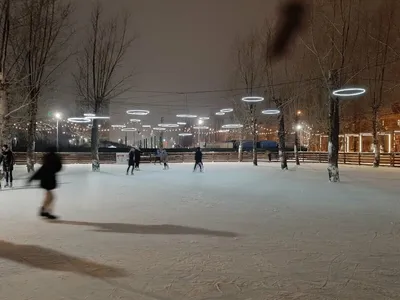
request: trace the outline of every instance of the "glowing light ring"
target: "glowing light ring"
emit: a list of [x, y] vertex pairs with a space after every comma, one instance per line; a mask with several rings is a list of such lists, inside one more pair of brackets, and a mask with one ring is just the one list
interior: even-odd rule
[[208, 120], [211, 118], [209, 117], [199, 117], [199, 120]]
[[102, 120], [110, 119], [110, 117], [108, 116], [90, 116], [85, 118], [88, 118], [86, 119], [92, 120], [96, 119], [100, 120], [104, 119]]
[[84, 117], [95, 117], [96, 115], [92, 113], [84, 113], [84, 115], [83, 113]]
[[207, 126], [194, 126], [193, 129], [201, 130], [205, 130], [210, 128]]
[[222, 128], [225, 129], [236, 129], [243, 128], [243, 125], [241, 124], [225, 124], [227, 125], [223, 125]]
[[332, 94], [338, 97], [349, 97], [361, 95], [365, 93], [366, 93], [366, 89], [362, 88], [345, 88], [343, 89], [334, 90], [332, 93]]
[[177, 135], [182, 136], [191, 136], [194, 134], [190, 133], [180, 133]]
[[186, 125], [188, 123], [184, 122], [177, 122], [178, 125]]
[[197, 118], [197, 115], [185, 114], [177, 114], [176, 117], [181, 118]]
[[130, 119], [130, 122], [139, 123], [142, 121], [139, 119]]
[[126, 126], [127, 125], [123, 125], [115, 124], [110, 126], [113, 128], [125, 128]]
[[126, 113], [130, 115], [140, 115], [144, 116], [149, 114], [151, 112], [148, 110], [127, 110]]
[[275, 115], [280, 114], [280, 110], [276, 109], [265, 109], [267, 110], [263, 110], [262, 113], [262, 114], [269, 115]]
[[221, 109], [220, 112], [224, 113], [228, 113], [233, 112], [233, 108], [227, 108], [225, 109]]
[[176, 128], [180, 126], [178, 124], [168, 123], [162, 123], [157, 125], [160, 127], [167, 128]]
[[160, 131], [164, 131], [167, 129], [163, 127], [154, 127], [153, 130]]
[[249, 97], [244, 97], [243, 96], [242, 101], [251, 103], [255, 103], [264, 101], [264, 98], [263, 97], [255, 96], [247, 96]]
[[122, 128], [121, 131], [126, 132], [136, 132], [137, 130], [137, 128]]
[[151, 125], [142, 125], [142, 128], [151, 128]]
[[90, 123], [91, 121], [91, 120], [85, 117], [71, 117], [73, 118], [68, 118], [67, 121], [71, 123]]
[[225, 115], [225, 112], [216, 112], [215, 115], [221, 116]]

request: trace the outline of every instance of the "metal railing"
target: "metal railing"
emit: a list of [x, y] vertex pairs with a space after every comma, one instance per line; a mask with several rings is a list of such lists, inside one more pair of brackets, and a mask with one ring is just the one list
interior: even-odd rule
[[[373, 165], [374, 157], [374, 153], [339, 153], [339, 164], [358, 165]], [[238, 152], [203, 152], [203, 162], [238, 162]], [[87, 152], [82, 153], [61, 153], [64, 163], [69, 164], [91, 164], [91, 154]], [[299, 156], [300, 162], [307, 163], [328, 163], [328, 152], [299, 152]], [[400, 153], [381, 153], [381, 159], [380, 164], [383, 166], [400, 167]], [[175, 163], [194, 162], [194, 152], [184, 152], [182, 153], [170, 153], [167, 160], [171, 163]], [[111, 164], [116, 163], [116, 153], [100, 153], [100, 162], [104, 164]], [[26, 164], [26, 153], [15, 153], [16, 159], [16, 163], [22, 165]], [[153, 153], [144, 153], [141, 160], [144, 163], [153, 162], [155, 158]], [[246, 151], [243, 155], [243, 162], [252, 162], [252, 153]], [[286, 152], [288, 161], [293, 162], [295, 161], [295, 157], [294, 152]], [[260, 161], [268, 161], [268, 156], [264, 153], [259, 153], [258, 157]], [[41, 161], [42, 153], [35, 153], [35, 159], [38, 163]], [[278, 153], [272, 153], [272, 161], [278, 161]]]

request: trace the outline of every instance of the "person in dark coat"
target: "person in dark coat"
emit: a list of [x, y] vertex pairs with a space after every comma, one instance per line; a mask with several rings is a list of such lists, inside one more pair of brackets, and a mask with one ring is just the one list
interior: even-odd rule
[[132, 175], [134, 175], [135, 160], [135, 150], [136, 149], [132, 148], [131, 149], [129, 152], [128, 157], [129, 155], [128, 160], [128, 167], [126, 173], [127, 176], [129, 173], [130, 168], [132, 167], [131, 174]]
[[202, 157], [203, 155], [201, 151], [200, 147], [197, 147], [195, 154], [195, 163], [194, 167], [193, 172], [195, 172], [197, 168], [198, 165], [200, 169], [200, 172], [203, 172], [203, 168]]
[[28, 182], [31, 182], [35, 180], [40, 180], [40, 187], [46, 191], [44, 200], [39, 212], [39, 216], [51, 219], [56, 219], [57, 217], [52, 214], [54, 198], [53, 191], [57, 186], [57, 182], [56, 175], [62, 168], [62, 162], [60, 156], [56, 152], [56, 147], [51, 147], [47, 149], [46, 153], [43, 157], [43, 162], [41, 168], [30, 178]]
[[12, 187], [13, 181], [13, 169], [15, 162], [14, 153], [9, 149], [8, 145], [3, 145], [2, 150], [3, 159], [2, 160], [3, 165], [3, 169], [6, 181], [5, 187]]
[[141, 171], [140, 170], [140, 166], [139, 168], [141, 157], [141, 155], [142, 151], [138, 148], [135, 147], [135, 170]]

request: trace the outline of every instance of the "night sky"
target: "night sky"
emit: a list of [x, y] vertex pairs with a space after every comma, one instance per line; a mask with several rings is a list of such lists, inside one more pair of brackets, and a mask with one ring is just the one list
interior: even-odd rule
[[[136, 74], [132, 80], [133, 90], [121, 96], [112, 103], [111, 108], [112, 123], [120, 123], [130, 118], [124, 112], [128, 109], [142, 108], [152, 110], [146, 123], [155, 123], [164, 115], [166, 122], [176, 122], [175, 114], [186, 112], [186, 95], [142, 92], [137, 91], [157, 91], [186, 92], [227, 89], [232, 75], [233, 64], [232, 49], [236, 37], [244, 34], [261, 25], [268, 16], [272, 21], [277, 10], [277, 0], [116, 0], [103, 0], [104, 10], [108, 15], [125, 9], [132, 13], [131, 32], [137, 34], [138, 37], [123, 65], [128, 70], [134, 70]], [[188, 109], [193, 114], [209, 115], [230, 103], [223, 99], [226, 93], [209, 93], [205, 94], [188, 94]], [[56, 91], [50, 96], [52, 104], [65, 111], [76, 98], [74, 84], [67, 74], [71, 73], [72, 63], [63, 71], [65, 75], [57, 84]], [[73, 42], [78, 45], [90, 18], [92, 1], [75, 0], [75, 9], [73, 20], [75, 27], [81, 30]], [[68, 99], [67, 105], [57, 104], [61, 101], [53, 99]]]

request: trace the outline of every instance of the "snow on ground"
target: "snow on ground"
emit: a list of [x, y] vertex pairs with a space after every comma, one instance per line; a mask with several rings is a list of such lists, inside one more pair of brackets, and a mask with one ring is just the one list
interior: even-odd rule
[[192, 164], [172, 164], [170, 170], [164, 171], [158, 166], [145, 164], [134, 176], [125, 176], [125, 166], [103, 165], [101, 173], [92, 173], [89, 166], [83, 165], [66, 166], [60, 177], [61, 184], [57, 194], [56, 212], [62, 216], [62, 222], [52, 223], [40, 220], [36, 215], [42, 196], [42, 190], [23, 187], [27, 176], [21, 166], [16, 171], [15, 189], [0, 191], [0, 224], [3, 234], [0, 244], [0, 292], [2, 300], [112, 299], [149, 300], [212, 299], [216, 300], [301, 299], [400, 299], [400, 228], [399, 169], [341, 166], [341, 184], [329, 183], [325, 165], [315, 164], [304, 165], [282, 172], [277, 164], [262, 163], [257, 169], [250, 164], [222, 163], [208, 163], [204, 174], [191, 172]]

